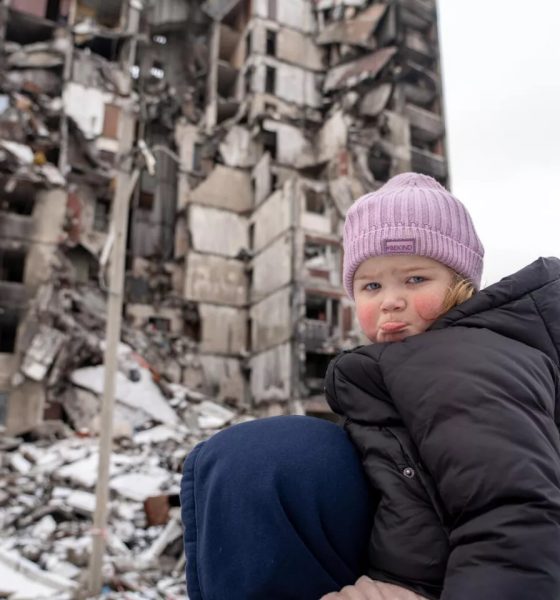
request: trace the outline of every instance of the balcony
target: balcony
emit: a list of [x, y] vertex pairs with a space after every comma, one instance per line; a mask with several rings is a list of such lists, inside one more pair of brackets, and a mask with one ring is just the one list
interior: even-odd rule
[[7, 309], [12, 310], [18, 313], [22, 312], [24, 310], [27, 299], [27, 291], [23, 283], [19, 283], [3, 281], [0, 281], [0, 309]]
[[443, 120], [439, 115], [411, 104], [407, 104], [405, 108], [405, 114], [409, 120], [411, 128], [412, 140], [424, 143], [432, 143], [438, 140], [443, 136], [444, 130]]
[[33, 228], [33, 221], [31, 217], [23, 215], [0, 211], [0, 240], [10, 240], [23, 242], [32, 238]]
[[412, 147], [411, 150], [411, 167], [413, 171], [429, 175], [441, 181], [446, 180], [448, 172], [446, 160], [441, 156], [427, 151]]

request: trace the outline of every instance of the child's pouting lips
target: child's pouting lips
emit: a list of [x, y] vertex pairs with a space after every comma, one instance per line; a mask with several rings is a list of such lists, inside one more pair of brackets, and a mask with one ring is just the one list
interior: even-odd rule
[[407, 323], [399, 321], [390, 321], [381, 325], [381, 330], [386, 333], [396, 333], [401, 331], [409, 325]]

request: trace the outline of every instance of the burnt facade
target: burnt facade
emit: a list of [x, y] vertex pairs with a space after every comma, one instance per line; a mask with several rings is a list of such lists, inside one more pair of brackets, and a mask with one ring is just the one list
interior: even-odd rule
[[[130, 2], [85, 0], [4, 1], [0, 8], [1, 65], [0, 122], [0, 420], [11, 432], [23, 431], [48, 416], [64, 416], [63, 398], [73, 369], [99, 362], [107, 262], [111, 247], [111, 216], [116, 172], [122, 163], [121, 114], [132, 111], [136, 126], [130, 152], [140, 158], [144, 148], [155, 161], [155, 170], [144, 169], [132, 194], [127, 249], [125, 341], [146, 358], [157, 377], [261, 414], [292, 412], [323, 413], [322, 378], [331, 356], [360, 341], [351, 306], [341, 287], [342, 254], [340, 238], [345, 211], [358, 195], [377, 188], [393, 174], [412, 169], [448, 181], [435, 0], [228, 0], [143, 2], [139, 31], [129, 31]], [[48, 288], [51, 295], [67, 288], [73, 297], [99, 298], [98, 343], [67, 321], [77, 311], [78, 300], [56, 310], [43, 299]], [[129, 89], [123, 66], [134, 42], [136, 60], [132, 69], [133, 89]]]

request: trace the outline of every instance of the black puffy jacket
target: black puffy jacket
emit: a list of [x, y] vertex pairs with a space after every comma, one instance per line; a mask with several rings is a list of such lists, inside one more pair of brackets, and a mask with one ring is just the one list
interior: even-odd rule
[[327, 397], [332, 409], [345, 417], [345, 427], [359, 450], [365, 469], [378, 498], [369, 548], [369, 573], [372, 578], [395, 583], [431, 598], [450, 600], [560, 600], [560, 395], [559, 388], [560, 322], [560, 259], [540, 259], [521, 271], [484, 290], [443, 316], [426, 332], [400, 342], [363, 346], [333, 359], [326, 376]]

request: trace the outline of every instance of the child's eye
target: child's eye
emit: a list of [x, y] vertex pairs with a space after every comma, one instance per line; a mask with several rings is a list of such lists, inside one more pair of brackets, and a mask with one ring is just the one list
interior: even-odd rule
[[418, 284], [426, 281], [426, 278], [421, 276], [411, 276], [407, 281], [407, 283]]
[[364, 287], [364, 289], [370, 291], [377, 290], [381, 288], [381, 286], [379, 283], [375, 282], [369, 282], [371, 283], [367, 283]]

